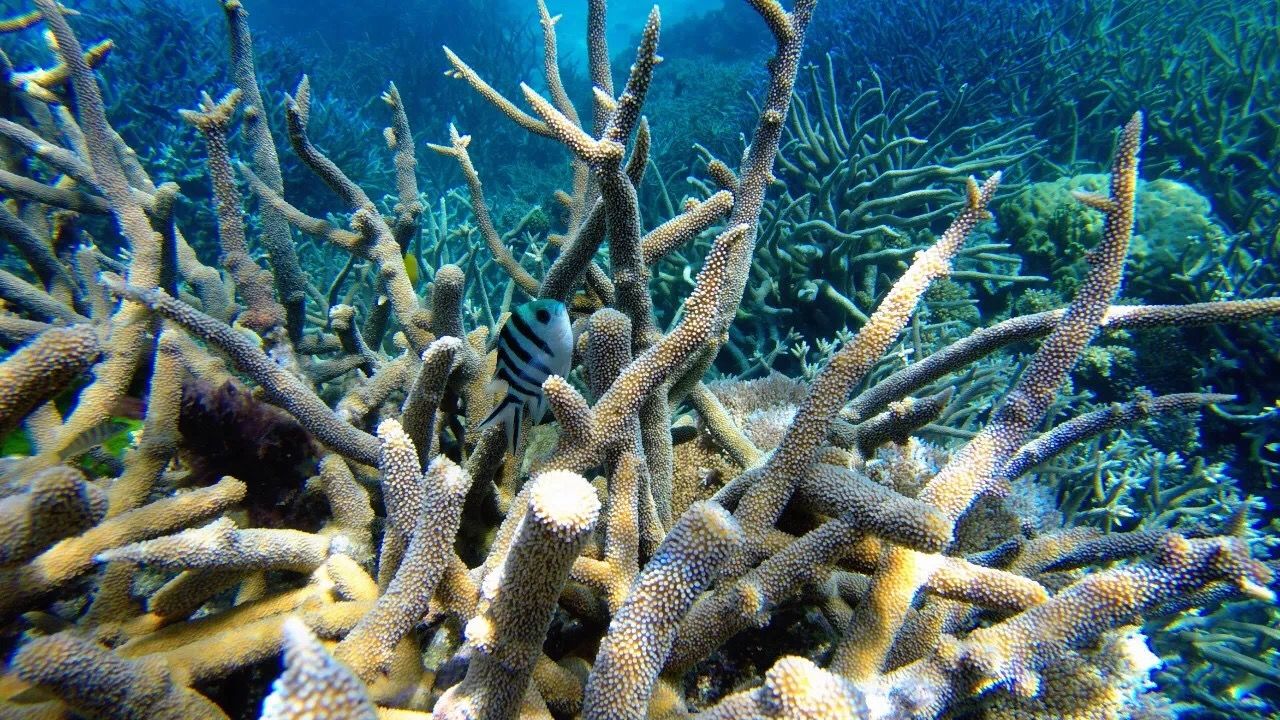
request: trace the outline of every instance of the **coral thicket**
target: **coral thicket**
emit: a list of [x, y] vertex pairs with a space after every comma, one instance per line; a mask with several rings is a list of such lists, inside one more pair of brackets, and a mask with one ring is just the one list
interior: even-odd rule
[[[199, 131], [204, 225], [188, 222], [180, 186], [111, 125], [107, 53], [147, 53], [148, 47], [85, 46], [77, 13], [53, 0], [0, 22], [0, 37], [45, 30], [50, 67], [20, 72], [0, 55], [0, 431], [25, 443], [0, 460], [0, 715], [25, 718], [1171, 718], [1154, 649], [1185, 643], [1253, 683], [1276, 682], [1275, 669], [1212, 640], [1212, 625], [1179, 629], [1228, 602], [1274, 603], [1276, 528], [1253, 528], [1258, 505], [1199, 447], [1194, 412], [1240, 417], [1234, 388], [1141, 383], [1143, 357], [1123, 342], [1148, 330], [1267, 325], [1280, 301], [1263, 293], [1156, 295], [1175, 238], [1211, 232], [1194, 197], [1168, 181], [1143, 182], [1140, 164], [1162, 121], [1116, 89], [1108, 123], [1119, 126], [1106, 175], [1029, 184], [1015, 166], [1044, 152], [1034, 119], [960, 122], [991, 87], [947, 87], [914, 95], [879, 79], [846, 86], [832, 57], [807, 65], [817, 0], [748, 0], [746, 16], [773, 44], [740, 158], [721, 137], [699, 146], [696, 194], [674, 202], [668, 177], [653, 178], [663, 127], [693, 132], [712, 123], [649, 124], [648, 113], [699, 112], [653, 90], [663, 82], [663, 15], [652, 8], [621, 86], [615, 87], [605, 0], [587, 2], [588, 104], [561, 73], [557, 14], [538, 1], [542, 89], [493, 80], [464, 49], [444, 49], [448, 79], [514, 130], [488, 136], [451, 111], [446, 136], [421, 155], [414, 123], [445, 134], [442, 117], [416, 118], [411, 94], [394, 83], [382, 95], [387, 126], [369, 152], [384, 184], [354, 172], [320, 76], [267, 88], [242, 0], [224, 0], [229, 76], [191, 91], [181, 119]], [[485, 423], [499, 360], [493, 340], [520, 304], [554, 299], [575, 324], [571, 369], [536, 388], [554, 417], [508, 435]], [[567, 183], [553, 208], [511, 212], [494, 192], [494, 156], [515, 154], [526, 135], [565, 151]], [[460, 173], [465, 189], [433, 196], [424, 165]], [[104, 443], [127, 408], [143, 416], [123, 449]], [[776, 319], [804, 314], [803, 333], [825, 332], [812, 362], [808, 345]], [[1266, 640], [1276, 630], [1255, 616], [1227, 627]], [[312, 185], [292, 186], [276, 142]], [[981, 315], [976, 298], [998, 299], [1004, 316]]]

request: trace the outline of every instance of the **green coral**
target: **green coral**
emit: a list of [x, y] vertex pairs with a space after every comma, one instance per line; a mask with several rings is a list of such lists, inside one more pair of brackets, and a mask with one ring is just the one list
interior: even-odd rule
[[1068, 295], [1074, 291], [1086, 269], [1082, 256], [1090, 241], [1101, 229], [1102, 219], [1073, 198], [1072, 191], [1105, 192], [1107, 176], [1099, 174], [1090, 174], [1031, 184], [997, 206], [996, 211], [999, 225], [1004, 236], [1013, 239], [1029, 270], [1050, 276], [1059, 291]]
[[[1209, 201], [1195, 189], [1183, 183], [1165, 178], [1138, 183], [1134, 231], [1125, 294], [1152, 302], [1208, 301], [1213, 293], [1203, 279], [1205, 265], [1226, 254], [1227, 234], [1214, 219]], [[1030, 185], [1000, 205], [997, 211], [1004, 237], [1011, 238], [1026, 259], [1028, 272], [1050, 275], [1061, 288], [1074, 288], [1088, 268], [1084, 259], [1089, 240], [1100, 230], [1100, 219], [1074, 198], [1076, 192], [1096, 193], [1105, 191], [1107, 175], [1086, 174]]]
[[1084, 379], [1096, 381], [1117, 379], [1134, 376], [1135, 372], [1133, 366], [1136, 354], [1132, 349], [1126, 346], [1091, 346], [1083, 352], [1077, 370]]
[[949, 279], [942, 279], [932, 284], [924, 297], [928, 321], [941, 323], [958, 322], [970, 326], [976, 326], [981, 321], [978, 306], [971, 290], [966, 286]]
[[1056, 309], [1065, 306], [1066, 299], [1061, 292], [1052, 288], [1029, 288], [1018, 296], [1014, 301], [1012, 308], [1013, 316], [1028, 315]]

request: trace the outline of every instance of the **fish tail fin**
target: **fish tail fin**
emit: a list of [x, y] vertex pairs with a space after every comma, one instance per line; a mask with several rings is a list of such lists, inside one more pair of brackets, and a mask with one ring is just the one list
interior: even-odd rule
[[495, 425], [502, 425], [506, 436], [508, 452], [514, 453], [519, 444], [522, 421], [521, 411], [523, 403], [514, 395], [508, 393], [479, 425], [477, 429], [481, 431], [488, 427]]

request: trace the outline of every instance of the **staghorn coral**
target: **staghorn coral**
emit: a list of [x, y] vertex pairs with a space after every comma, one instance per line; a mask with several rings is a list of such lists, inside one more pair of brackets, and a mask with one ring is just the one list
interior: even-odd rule
[[0, 402], [0, 432], [7, 431], [19, 423], [26, 414], [60, 391], [90, 368], [102, 352], [95, 330], [88, 326], [73, 326], [68, 328], [52, 328], [40, 334], [34, 340], [0, 365], [0, 381], [6, 389], [4, 400]]
[[[732, 347], [753, 347], [761, 337], [781, 338], [787, 325], [807, 336], [827, 334], [828, 328], [851, 322], [864, 323], [903, 265], [945, 228], [945, 221], [963, 206], [963, 178], [969, 175], [1016, 168], [1037, 148], [1025, 125], [1010, 127], [992, 120], [956, 128], [955, 115], [966, 105], [963, 91], [946, 112], [935, 113], [941, 102], [933, 92], [913, 96], [887, 89], [877, 76], [844, 93], [837, 86], [834, 59], [826, 56], [824, 72], [812, 64], [805, 67], [805, 90], [798, 90], [785, 126], [777, 174], [784, 191], [764, 204], [760, 229], [761, 250], [755, 258], [747, 316], [731, 329]], [[1000, 243], [983, 242], [961, 249], [952, 278], [958, 282], [1015, 284], [1045, 282], [1045, 278], [1020, 272], [1020, 259]], [[714, 175], [716, 161], [703, 150], [707, 173]], [[712, 194], [712, 183], [698, 182], [700, 193]], [[676, 261], [687, 264], [689, 255], [683, 252]], [[670, 269], [659, 277], [676, 276]]]
[[654, 683], [678, 631], [678, 621], [697, 597], [718, 575], [721, 567], [741, 540], [739, 529], [730, 515], [713, 503], [696, 503], [676, 522], [646, 568], [635, 580], [627, 602], [615, 612], [585, 689], [584, 702], [587, 718], [644, 718]]
[[357, 677], [330, 656], [304, 623], [292, 618], [283, 627], [285, 639], [284, 654], [287, 669], [276, 682], [273, 692], [264, 702], [262, 718], [272, 720], [299, 720], [312, 717], [350, 718], [354, 720], [372, 720], [377, 715], [367, 696], [367, 692]]
[[162, 665], [144, 661], [129, 661], [95, 644], [65, 634], [41, 639], [26, 646], [14, 660], [14, 669], [22, 680], [46, 687], [57, 688], [64, 702], [80, 712], [92, 715], [108, 714], [122, 718], [148, 718], [227, 717], [213, 703], [201, 695], [173, 681]]
[[26, 491], [0, 500], [0, 514], [4, 536], [0, 541], [3, 551], [0, 555], [0, 565], [9, 565], [28, 560], [63, 538], [78, 534], [101, 521], [106, 512], [106, 498], [96, 486], [87, 483], [79, 472], [64, 466], [57, 466], [42, 471], [33, 476]]
[[[548, 98], [523, 85], [527, 113], [452, 52], [453, 73], [520, 128], [563, 144], [571, 156], [571, 190], [559, 196], [568, 225], [549, 266], [512, 253], [468, 152], [473, 141], [452, 126], [442, 153], [464, 168], [479, 234], [470, 257], [422, 256], [420, 236], [457, 217], [419, 202], [405, 97], [389, 86], [396, 203], [384, 208], [311, 139], [318, 103], [305, 80], [286, 102], [286, 129], [296, 154], [341, 197], [347, 217], [319, 220], [290, 205], [265, 155], [243, 176], [279, 219], [318, 236], [367, 282], [305, 288], [308, 312], [288, 267], [249, 271], [212, 281], [175, 229], [172, 190], [158, 189], [110, 128], [94, 77], [63, 9], [38, 0], [66, 74], [24, 97], [6, 129], [15, 162], [54, 156], [62, 191], [17, 197], [26, 245], [47, 244], [13, 286], [39, 301], [19, 305], [18, 317], [55, 334], [71, 323], [111, 329], [100, 364], [95, 346], [60, 385], [93, 367], [97, 377], [63, 408], [37, 393], [11, 412], [36, 438], [31, 452], [0, 465], [0, 619], [19, 654], [1, 683], [3, 711], [38, 716], [230, 716], [233, 703], [216, 686], [240, 681], [264, 695], [277, 655], [286, 663], [261, 716], [496, 718], [779, 717], [933, 718], [974, 711], [994, 717], [1115, 716], [1144, 704], [1148, 663], [1131, 623], [1241, 596], [1273, 600], [1273, 574], [1243, 522], [1111, 533], [1056, 526], [1008, 496], [1011, 480], [1074, 442], [1159, 411], [1220, 400], [1196, 394], [1147, 398], [1040, 430], [1084, 349], [1101, 329], [1240, 323], [1280, 315], [1280, 298], [1179, 306], [1113, 306], [1132, 232], [1142, 114], [1125, 124], [1106, 195], [1078, 198], [1104, 216], [1085, 277], [1067, 308], [997, 323], [892, 373], [878, 372], [924, 298], [990, 214], [1001, 175], [970, 181], [948, 229], [918, 253], [855, 334], [846, 332], [808, 384], [783, 378], [709, 386], [702, 381], [742, 307], [814, 2], [749, 1], [778, 44], [751, 144], [738, 169], [711, 164], [720, 190], [658, 224], [647, 222], [638, 195], [653, 137], [642, 116], [648, 86], [661, 80], [659, 13], [650, 13], [623, 91], [614, 96], [602, 0], [589, 2], [588, 71], [595, 85], [590, 119], [578, 114], [558, 73], [554, 17], [541, 6]], [[218, 466], [239, 474], [193, 490], [180, 445], [183, 387], [237, 388], [236, 381], [254, 389], [222, 393], [234, 416], [258, 416], [247, 440], [310, 456], [312, 435], [327, 451], [309, 490], [330, 512], [272, 529], [254, 509], [249, 467]], [[496, 432], [467, 432], [492, 404], [487, 338], [518, 293], [566, 300], [581, 328], [574, 372], [542, 384], [556, 421], [510, 453]], [[1006, 344], [1047, 335], [990, 417], [960, 416], [979, 425], [962, 448], [929, 450], [912, 436], [947, 420], [964, 389], [911, 395]], [[139, 380], [149, 387], [144, 433], [120, 467], [73, 471], [61, 456]], [[51, 214], [107, 207], [133, 252], [76, 254], [106, 271], [95, 277], [54, 253]], [[706, 230], [715, 235], [673, 324], [663, 332], [651, 288], [652, 266]], [[228, 254], [245, 249], [238, 201], [230, 201], [228, 158], [211, 158]], [[275, 294], [269, 321], [230, 325], [229, 290], [248, 301], [264, 288]], [[467, 311], [473, 285], [487, 296], [481, 251], [510, 288], [499, 310]], [[433, 287], [425, 304], [403, 258], [417, 252]], [[238, 2], [226, 4], [233, 39], [248, 22]], [[14, 376], [49, 371], [18, 351]], [[223, 427], [183, 443], [233, 441]], [[65, 82], [75, 85], [76, 115], [63, 106]], [[112, 295], [83, 303], [99, 277]], [[262, 140], [261, 97], [249, 119]], [[686, 401], [699, 421], [672, 420]], [[247, 69], [242, 35], [232, 65]], [[38, 272], [50, 254], [65, 272]], [[67, 132], [41, 121], [57, 111]]]

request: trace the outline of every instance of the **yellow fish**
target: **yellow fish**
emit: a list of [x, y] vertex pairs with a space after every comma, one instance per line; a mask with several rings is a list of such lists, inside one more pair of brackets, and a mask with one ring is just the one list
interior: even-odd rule
[[405, 269], [407, 275], [412, 284], [417, 285], [420, 275], [418, 263], [415, 256], [411, 253], [406, 253], [403, 258]]

